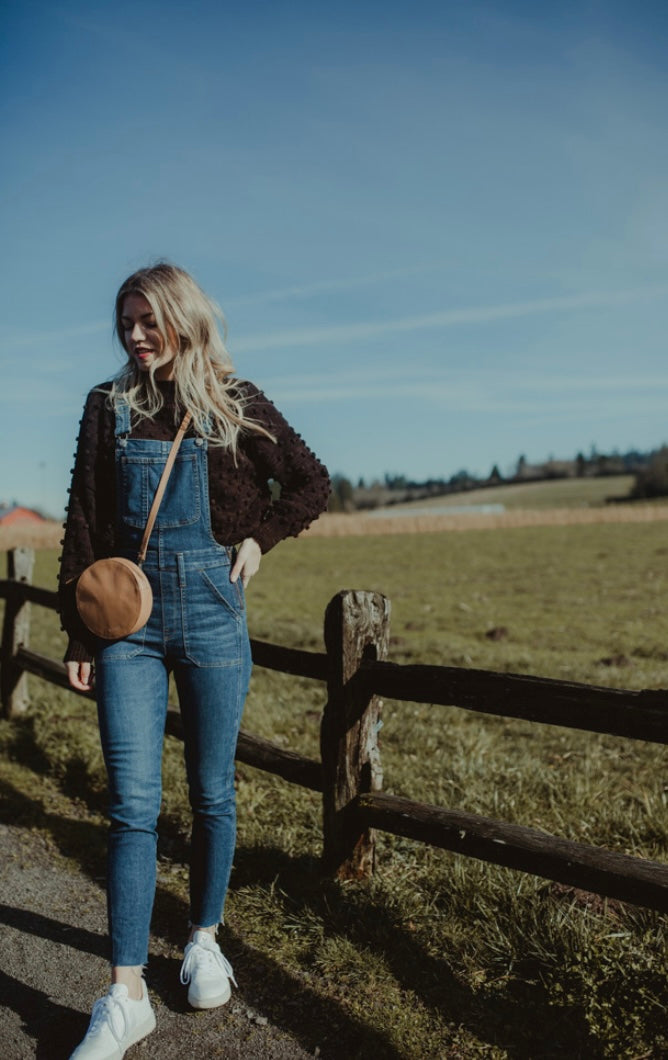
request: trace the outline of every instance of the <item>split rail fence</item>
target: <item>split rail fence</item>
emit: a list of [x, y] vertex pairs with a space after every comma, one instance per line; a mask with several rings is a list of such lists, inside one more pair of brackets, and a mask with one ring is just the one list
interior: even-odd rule
[[[324, 622], [325, 652], [302, 651], [252, 639], [254, 665], [326, 683], [327, 696], [322, 715], [319, 761], [285, 749], [241, 730], [236, 751], [237, 760], [323, 794], [323, 870], [342, 879], [371, 876], [377, 829], [663, 912], [668, 912], [668, 866], [547, 834], [534, 829], [383, 793], [378, 737], [383, 697], [462, 709], [665, 744], [668, 740], [668, 691], [628, 691], [518, 675], [443, 666], [394, 664], [388, 661], [390, 602], [379, 593], [360, 591], [339, 592], [327, 606]], [[28, 708], [27, 674], [32, 674], [68, 689], [65, 665], [29, 649], [30, 603], [56, 609], [57, 593], [32, 585], [33, 551], [17, 548], [8, 554], [8, 578], [0, 582], [0, 597], [6, 600], [0, 659], [0, 689], [5, 717], [16, 717]], [[180, 715], [170, 708], [167, 725], [169, 733], [181, 737]]]

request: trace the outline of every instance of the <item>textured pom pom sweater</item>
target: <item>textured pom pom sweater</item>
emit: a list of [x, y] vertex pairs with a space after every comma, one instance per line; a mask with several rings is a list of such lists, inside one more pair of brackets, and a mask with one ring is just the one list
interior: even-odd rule
[[[264, 553], [287, 536], [298, 536], [326, 507], [330, 490], [328, 472], [265, 395], [248, 381], [238, 383], [247, 417], [265, 427], [277, 441], [251, 430], [239, 432], [236, 460], [228, 448], [211, 445], [208, 450], [208, 470], [211, 525], [215, 540], [228, 547], [251, 536]], [[82, 417], [71, 486], [60, 571], [60, 609], [62, 625], [70, 637], [65, 660], [91, 661], [95, 650], [95, 640], [80, 621], [74, 601], [75, 580], [90, 563], [116, 552], [115, 416], [106, 399], [112, 384], [106, 383], [90, 391]], [[140, 418], [133, 424], [130, 437], [171, 442], [184, 412], [176, 407], [174, 382], [159, 382], [165, 405], [153, 418]], [[280, 499], [271, 501], [270, 480], [280, 483]]]

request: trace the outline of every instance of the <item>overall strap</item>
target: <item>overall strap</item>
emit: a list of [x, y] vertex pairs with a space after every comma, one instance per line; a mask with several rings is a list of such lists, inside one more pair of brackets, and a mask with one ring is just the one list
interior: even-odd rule
[[131, 429], [131, 425], [130, 408], [127, 402], [121, 399], [117, 399], [115, 406], [115, 437], [118, 438], [129, 434]]
[[192, 417], [191, 412], [186, 412], [173, 442], [155, 494], [149, 514], [139, 550], [137, 562], [140, 568], [146, 557], [149, 540], [167, 484], [172, 469], [182, 440], [190, 424]]

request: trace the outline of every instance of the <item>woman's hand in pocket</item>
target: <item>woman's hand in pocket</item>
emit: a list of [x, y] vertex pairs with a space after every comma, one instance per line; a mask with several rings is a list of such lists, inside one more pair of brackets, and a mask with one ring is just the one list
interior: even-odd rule
[[256, 574], [260, 566], [261, 556], [261, 548], [253, 538], [246, 538], [239, 547], [236, 558], [230, 574], [230, 581], [235, 583], [240, 575], [244, 589], [253, 575]]

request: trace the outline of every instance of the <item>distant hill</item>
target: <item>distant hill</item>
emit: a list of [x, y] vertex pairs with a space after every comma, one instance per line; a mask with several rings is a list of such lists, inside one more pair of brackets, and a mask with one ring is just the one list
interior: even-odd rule
[[634, 475], [621, 475], [599, 478], [570, 478], [546, 480], [534, 482], [502, 484], [445, 495], [424, 498], [411, 502], [389, 505], [391, 511], [418, 509], [444, 509], [483, 505], [501, 505], [508, 510], [522, 509], [531, 510], [551, 508], [558, 509], [599, 507], [606, 504], [608, 498], [627, 496], [634, 481]]

